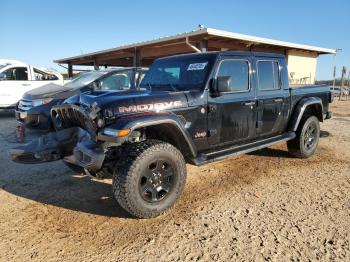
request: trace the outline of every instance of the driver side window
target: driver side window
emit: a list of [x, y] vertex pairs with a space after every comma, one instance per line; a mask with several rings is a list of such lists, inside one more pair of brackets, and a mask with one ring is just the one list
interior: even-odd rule
[[6, 75], [6, 80], [15, 81], [21, 81], [28, 80], [28, 71], [26, 67], [14, 67], [9, 69], [4, 72]]
[[124, 72], [119, 72], [121, 73], [116, 73], [109, 76], [105, 78], [100, 81], [100, 89], [103, 90], [129, 90], [131, 86], [131, 81], [130, 76], [128, 73]]
[[220, 65], [220, 67], [217, 74], [218, 77], [223, 76], [231, 76], [230, 87], [231, 92], [244, 92], [249, 90], [249, 66], [248, 61], [244, 60], [237, 60], [230, 59], [226, 60], [223, 60]]

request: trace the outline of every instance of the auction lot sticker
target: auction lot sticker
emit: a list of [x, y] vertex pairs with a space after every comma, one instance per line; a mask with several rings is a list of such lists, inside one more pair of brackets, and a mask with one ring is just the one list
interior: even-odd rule
[[195, 63], [189, 64], [187, 71], [188, 69], [188, 71], [193, 70], [203, 70], [206, 66], [208, 62], [203, 62], [205, 63]]

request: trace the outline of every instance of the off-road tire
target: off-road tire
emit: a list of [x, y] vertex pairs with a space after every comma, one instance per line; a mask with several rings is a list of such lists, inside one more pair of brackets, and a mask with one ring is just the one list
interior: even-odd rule
[[[296, 132], [296, 138], [287, 142], [287, 145], [289, 153], [296, 157], [301, 158], [307, 158], [313, 155], [317, 148], [319, 140], [320, 134], [320, 130], [319, 121], [317, 117], [315, 116], [309, 116], [302, 119]], [[310, 126], [315, 129], [314, 136], [314, 140], [312, 145], [309, 149], [305, 144], [305, 140], [307, 139], [307, 129], [311, 127]]]
[[[156, 217], [172, 207], [183, 191], [187, 176], [186, 165], [184, 158], [180, 151], [171, 144], [156, 140], [148, 140], [138, 143], [126, 145], [123, 151], [123, 155], [115, 166], [113, 177], [113, 193], [119, 205], [132, 215], [139, 218], [145, 218]], [[147, 168], [155, 161], [164, 161], [168, 162], [171, 168], [174, 178], [171, 191], [170, 189], [165, 197], [157, 202], [148, 202], [144, 199], [144, 195], [140, 191], [140, 180], [144, 178], [144, 174], [150, 172]]]

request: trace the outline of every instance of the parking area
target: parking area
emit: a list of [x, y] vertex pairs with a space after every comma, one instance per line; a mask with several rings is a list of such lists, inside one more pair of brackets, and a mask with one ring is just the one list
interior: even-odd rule
[[[88, 177], [74, 174], [60, 162], [30, 166], [16, 164], [8, 160], [8, 150], [16, 144], [15, 133], [16, 121], [5, 113], [0, 116], [0, 261], [28, 260], [53, 261], [60, 260], [85, 261], [178, 260], [216, 260], [227, 261], [235, 259], [256, 261], [271, 260], [278, 261], [292, 259], [349, 261], [350, 255], [350, 101], [336, 101], [332, 104], [333, 118], [321, 125], [321, 138], [317, 152], [312, 158], [303, 160], [291, 157], [283, 144], [239, 157], [200, 167], [188, 166], [188, 178], [184, 194], [171, 210], [158, 218], [141, 220], [132, 218], [118, 206], [112, 195], [110, 180], [92, 180]], [[38, 132], [27, 132], [27, 141], [36, 136]]]

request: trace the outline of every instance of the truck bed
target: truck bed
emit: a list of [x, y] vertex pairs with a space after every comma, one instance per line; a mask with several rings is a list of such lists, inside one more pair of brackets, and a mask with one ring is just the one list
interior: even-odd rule
[[322, 100], [323, 106], [323, 111], [326, 112], [328, 111], [328, 105], [330, 100], [331, 94], [330, 86], [326, 85], [290, 85], [291, 99], [292, 105], [292, 109], [293, 111], [295, 105], [297, 105], [300, 100], [304, 98], [311, 97], [318, 97]]

